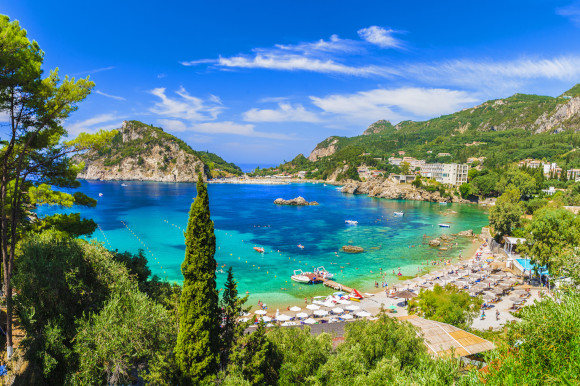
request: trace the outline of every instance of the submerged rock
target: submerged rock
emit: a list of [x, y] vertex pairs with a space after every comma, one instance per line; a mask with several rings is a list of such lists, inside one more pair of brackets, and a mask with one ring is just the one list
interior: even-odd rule
[[474, 236], [474, 233], [472, 229], [470, 229], [468, 230], [459, 232], [457, 235], [458, 236], [466, 236], [470, 237]]
[[319, 203], [315, 201], [310, 202], [306, 201], [303, 197], [299, 196], [299, 197], [289, 200], [285, 200], [281, 198], [275, 199], [274, 203], [278, 205], [285, 205], [300, 206], [319, 205]]
[[346, 245], [342, 247], [342, 249], [343, 251], [349, 253], [360, 253], [364, 252], [364, 248], [360, 247], [361, 246]]
[[434, 247], [439, 247], [441, 244], [441, 240], [437, 239], [434, 239], [429, 241], [429, 246]]

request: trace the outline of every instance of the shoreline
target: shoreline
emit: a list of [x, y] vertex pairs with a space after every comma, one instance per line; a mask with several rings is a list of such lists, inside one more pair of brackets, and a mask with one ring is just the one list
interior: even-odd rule
[[[474, 241], [466, 248], [465, 253], [460, 259], [458, 256], [450, 259], [450, 264], [445, 263], [434, 265], [415, 265], [403, 266], [400, 268], [411, 267], [421, 267], [421, 271], [412, 276], [410, 275], [405, 275], [406, 279], [400, 280], [397, 278], [388, 280], [388, 290], [396, 288], [400, 290], [405, 289], [409, 286], [409, 280], [430, 275], [432, 272], [474, 260], [477, 253], [486, 241], [481, 239], [482, 235], [481, 233], [476, 236], [470, 237]], [[275, 314], [277, 309], [282, 313], [287, 312], [288, 307], [297, 306], [304, 308], [305, 304], [304, 300], [294, 296], [292, 299], [265, 302], [267, 314], [270, 316]], [[356, 289], [363, 294], [372, 294], [361, 300], [360, 304], [361, 308], [368, 307], [377, 307], [372, 304], [374, 295], [380, 294], [385, 292], [385, 288], [381, 287], [377, 288], [375, 287], [369, 288], [365, 287], [360, 287], [368, 289]], [[319, 292], [317, 290], [317, 296], [326, 296], [338, 291], [320, 284]], [[250, 314], [259, 308], [256, 304], [247, 304], [250, 308]], [[284, 295], [283, 290], [272, 294], [274, 298], [277, 295]], [[368, 282], [371, 283], [377, 280], [369, 275]], [[350, 287], [349, 283], [339, 283]], [[264, 300], [271, 296], [263, 296]], [[311, 299], [309, 299], [307, 304], [311, 304]], [[384, 275], [393, 275], [389, 273]]]

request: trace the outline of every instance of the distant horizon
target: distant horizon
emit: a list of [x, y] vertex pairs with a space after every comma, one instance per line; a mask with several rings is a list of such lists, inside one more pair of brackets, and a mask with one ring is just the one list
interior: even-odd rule
[[[154, 124], [186, 141], [194, 150], [208, 150], [233, 163], [254, 163], [257, 155], [268, 164], [277, 164], [313, 150], [318, 143], [332, 135], [352, 137], [361, 133], [380, 118], [395, 123], [405, 120], [423, 121], [517, 93], [557, 96], [580, 82], [580, 2], [571, 0], [468, 3], [456, 1], [442, 5], [431, 2], [407, 3], [372, 0], [355, 6], [350, 2], [339, 0], [332, 3], [297, 1], [291, 3], [243, 4], [237, 2], [165, 4], [145, 7], [137, 1], [116, 2], [105, 0], [96, 7], [67, 0], [57, 3], [23, 0], [4, 4], [0, 12], [18, 21], [45, 53], [44, 71], [59, 67], [61, 76], [91, 77], [97, 87], [64, 124], [72, 137], [83, 131], [118, 128], [123, 120], [132, 119]], [[70, 17], [70, 8], [87, 17]], [[154, 20], [156, 28], [147, 28]]]

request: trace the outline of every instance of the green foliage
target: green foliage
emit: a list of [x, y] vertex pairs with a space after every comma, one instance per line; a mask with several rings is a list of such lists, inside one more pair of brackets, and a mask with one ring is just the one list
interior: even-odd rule
[[78, 205], [88, 207], [96, 207], [97, 203], [98, 202], [94, 199], [80, 192], [75, 192], [73, 195], [75, 205]]
[[108, 384], [112, 385], [126, 384], [132, 380], [135, 374], [133, 372], [137, 367], [155, 359], [155, 353], [169, 350], [175, 344], [176, 336], [175, 326], [165, 308], [151, 300], [143, 293], [134, 288], [128, 292], [112, 296], [106, 303], [99, 313], [90, 315], [79, 323], [77, 335], [75, 339], [75, 351], [80, 359], [79, 371], [73, 377], [79, 384], [88, 385], [92, 384], [97, 385]]
[[500, 174], [496, 172], [490, 172], [488, 171], [484, 173], [481, 173], [471, 181], [472, 193], [484, 197], [497, 196], [497, 189], [498, 183], [500, 179]]
[[232, 352], [231, 359], [234, 373], [239, 373], [252, 385], [276, 385], [279, 377], [279, 370], [282, 360], [282, 356], [277, 347], [266, 337], [264, 321], [260, 321], [256, 330], [240, 339], [238, 348]]
[[577, 332], [580, 328], [580, 294], [576, 291], [561, 294], [559, 302], [548, 298], [538, 304], [523, 308], [520, 313], [521, 322], [509, 325], [508, 334], [508, 342], [486, 355], [486, 361], [489, 365], [489, 372], [480, 372], [474, 369], [469, 375], [472, 384], [505, 385], [509, 384], [530, 385], [541, 385], [548, 384], [571, 385], [580, 383], [580, 336]]
[[503, 173], [497, 185], [497, 191], [503, 193], [509, 190], [518, 189], [523, 197], [530, 197], [532, 194], [537, 193], [539, 187], [536, 180], [528, 173], [517, 167], [514, 167], [507, 170], [507, 172]]
[[521, 217], [524, 213], [522, 204], [520, 202], [520, 192], [517, 188], [513, 190], [508, 190], [497, 199], [495, 205], [491, 207], [489, 214], [489, 222], [499, 236], [509, 235], [513, 229], [518, 227], [521, 221]]
[[282, 356], [282, 364], [279, 370], [279, 385], [305, 385], [312, 384], [314, 376], [319, 367], [325, 363], [330, 358], [332, 350], [332, 340], [330, 335], [323, 333], [316, 336], [312, 335], [309, 326], [303, 329], [287, 328], [278, 328], [271, 330], [268, 334], [268, 339], [276, 346], [278, 351]]
[[41, 232], [52, 228], [58, 231], [64, 232], [73, 237], [79, 237], [84, 235], [88, 236], [92, 235], [97, 228], [97, 224], [91, 219], [81, 219], [80, 213], [72, 213], [70, 214], [57, 214], [50, 216], [46, 216], [33, 223], [29, 229], [33, 232]]
[[532, 222], [526, 229], [526, 243], [518, 248], [519, 251], [526, 254], [541, 266], [547, 266], [551, 274], [566, 273], [576, 278], [580, 276], [575, 268], [578, 263], [577, 248], [580, 244], [580, 218], [572, 213], [564, 209], [546, 207], [535, 212]]
[[432, 290], [422, 290], [417, 297], [410, 301], [410, 307], [411, 313], [416, 313], [428, 319], [450, 324], [462, 329], [468, 329], [483, 303], [481, 298], [472, 298], [467, 292], [459, 290], [456, 286], [448, 284], [445, 288], [436, 284]]
[[51, 186], [46, 184], [41, 184], [36, 187], [35, 186], [31, 186], [28, 191], [29, 201], [30, 199], [31, 204], [38, 205], [59, 205], [65, 207], [70, 207], [74, 204], [75, 200], [73, 196], [67, 193], [57, 191], [53, 191]]
[[461, 195], [462, 198], [466, 199], [471, 196], [473, 195], [473, 190], [474, 190], [471, 184], [469, 183], [465, 183], [459, 186], [459, 191]]
[[186, 243], [185, 259], [182, 265], [182, 272], [184, 277], [182, 293], [179, 308], [179, 331], [175, 353], [178, 365], [183, 377], [183, 384], [198, 384], [217, 374], [217, 368], [219, 352], [219, 323], [218, 294], [216, 290], [215, 259], [216, 242], [213, 223], [210, 217], [209, 202], [207, 187], [203, 183], [201, 173], [198, 178], [197, 189], [197, 196], [191, 207], [187, 229], [185, 233]]
[[222, 368], [226, 368], [231, 351], [236, 341], [243, 333], [246, 325], [242, 323], [238, 323], [237, 318], [244, 312], [248, 311], [250, 308], [244, 308], [244, 304], [246, 303], [248, 296], [241, 298], [238, 297], [237, 283], [234, 279], [233, 274], [233, 268], [230, 266], [228, 270], [228, 274], [224, 289], [220, 306], [222, 314], [221, 316], [222, 324], [220, 335], [220, 344], [221, 342], [220, 352], [221, 356], [220, 361]]

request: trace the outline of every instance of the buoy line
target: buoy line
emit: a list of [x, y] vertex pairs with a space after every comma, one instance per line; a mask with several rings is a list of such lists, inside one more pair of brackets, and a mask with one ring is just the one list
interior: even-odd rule
[[124, 221], [120, 220], [120, 221], [126, 228], [145, 248], [154, 259], [161, 268], [162, 269], [164, 274], [167, 275], [166, 271], [163, 268], [160, 263], [150, 249], [139, 237], [132, 229], [128, 227], [128, 226]]

